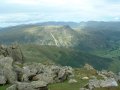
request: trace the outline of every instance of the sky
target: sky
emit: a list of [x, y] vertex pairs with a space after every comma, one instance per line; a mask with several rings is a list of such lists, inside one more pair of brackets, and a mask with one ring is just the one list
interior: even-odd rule
[[41, 22], [54, 21], [72, 21], [76, 22], [87, 21], [120, 21], [120, 0], [0, 0], [0, 26], [5, 26], [14, 24], [31, 23]]

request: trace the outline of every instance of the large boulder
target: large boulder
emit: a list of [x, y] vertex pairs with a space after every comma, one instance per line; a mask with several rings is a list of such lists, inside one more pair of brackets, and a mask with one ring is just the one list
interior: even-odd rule
[[117, 87], [118, 85], [118, 84], [114, 78], [108, 78], [104, 80], [99, 80], [95, 79], [89, 80], [89, 82], [87, 86], [89, 90], [90, 89], [91, 90], [95, 88], [98, 88], [103, 87], [101, 88], [108, 87]]
[[0, 70], [1, 68], [3, 72], [3, 76], [5, 76], [8, 82], [12, 84], [16, 82], [17, 80], [17, 76], [15, 71], [14, 70], [13, 65], [12, 67], [13, 61], [14, 60], [10, 57], [3, 57], [5, 58], [1, 58], [0, 61], [0, 68], [1, 66]]
[[23, 68], [23, 70], [22, 74], [23, 72], [22, 81], [28, 81], [32, 79], [32, 77], [37, 75], [38, 74], [42, 74], [40, 73], [44, 72], [44, 65], [43, 65], [40, 63], [34, 63], [30, 64], [25, 64]]
[[0, 55], [7, 56], [8, 55], [7, 50], [7, 46], [3, 45], [0, 45]]
[[47, 85], [47, 83], [43, 81], [33, 81], [30, 83], [33, 88], [40, 90], [48, 90]]
[[14, 62], [21, 63], [25, 62], [24, 61], [24, 57], [23, 54], [19, 45], [15, 44], [14, 44], [11, 46], [0, 45], [0, 55], [3, 55], [4, 57], [8, 57], [8, 56], [13, 58]]
[[5, 57], [2, 55], [0, 55], [0, 59], [3, 58]]
[[0, 76], [0, 85], [5, 84], [6, 84], [7, 80], [5, 76]]
[[24, 61], [24, 57], [20, 47], [18, 46], [20, 45], [13, 45], [7, 48], [8, 56], [12, 57], [15, 62], [23, 63]]
[[65, 66], [66, 67], [61, 67], [57, 75], [58, 75], [57, 78], [58, 82], [61, 82], [68, 79], [72, 74], [73, 76], [73, 69], [71, 67]]
[[39, 74], [33, 77], [33, 80], [36, 81], [43, 81], [47, 83], [54, 83], [54, 79], [53, 76], [50, 75], [46, 73], [42, 73], [44, 74]]
[[118, 85], [118, 84], [114, 78], [108, 78], [108, 79], [101, 81], [100, 86], [103, 87], [117, 87]]

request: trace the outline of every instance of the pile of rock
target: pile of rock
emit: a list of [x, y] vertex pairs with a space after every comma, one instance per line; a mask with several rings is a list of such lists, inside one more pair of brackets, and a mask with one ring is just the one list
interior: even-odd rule
[[42, 81], [33, 81], [31, 82], [17, 82], [13, 85], [7, 88], [7, 90], [48, 90], [47, 85], [47, 83]]
[[89, 83], [85, 86], [89, 88], [87, 89], [93, 90], [95, 88], [99, 88], [103, 87], [101, 88], [108, 87], [117, 87], [118, 85], [114, 78], [108, 78], [104, 80], [92, 79], [94, 80], [89, 80]]
[[20, 48], [19, 47], [15, 45], [16, 46], [12, 46], [6, 47], [8, 46], [1, 45], [0, 48], [0, 83], [1, 85], [6, 84], [11, 84], [13, 85], [6, 89], [9, 90], [48, 90], [47, 87], [47, 85], [53, 83], [62, 82], [66, 80], [71, 76], [73, 76], [73, 69], [71, 67], [65, 66], [49, 65], [44, 65], [40, 63], [23, 63], [24, 61], [23, 55]]
[[[97, 77], [93, 78], [91, 78], [88, 83], [88, 84], [85, 85], [84, 88], [80, 88], [80, 90], [94, 90], [96, 88], [103, 88], [114, 87], [118, 87], [118, 84], [120, 79], [120, 75], [118, 73], [118, 75], [112, 72], [112, 71], [103, 70], [101, 71], [97, 71], [97, 76], [101, 77], [101, 79], [97, 79]], [[88, 65], [84, 65], [88, 68], [86, 69], [91, 69], [87, 67], [89, 66]]]
[[114, 78], [116, 76], [115, 73], [111, 72], [113, 71], [101, 70], [103, 71], [99, 71], [97, 72], [99, 76], [103, 77], [104, 78], [109, 78], [107, 77]]
[[47, 66], [49, 65], [44, 65], [40, 63], [33, 63], [29, 65], [27, 64], [28, 65], [24, 65], [23, 70], [22, 82], [23, 81], [27, 82], [30, 81], [43, 81], [49, 83], [47, 84], [52, 83], [61, 82], [69, 78], [69, 76], [73, 74], [73, 69], [71, 67], [65, 66], [65, 67], [53, 65]]

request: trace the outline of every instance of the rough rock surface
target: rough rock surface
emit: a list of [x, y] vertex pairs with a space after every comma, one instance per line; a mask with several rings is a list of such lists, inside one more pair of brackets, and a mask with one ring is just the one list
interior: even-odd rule
[[34, 64], [26, 65], [23, 67], [23, 74], [22, 81], [32, 81], [30, 80], [39, 81], [43, 81], [49, 83], [61, 82], [69, 78], [69, 76], [73, 74], [73, 69], [70, 67], [65, 66], [67, 67], [65, 67], [53, 65], [49, 66], [44, 65], [40, 63], [32, 63]]
[[18, 45], [14, 45], [10, 46], [9, 47], [4, 45], [0, 45], [0, 84], [7, 84], [5, 83], [14, 84], [6, 89], [9, 90], [48, 90], [47, 87], [48, 84], [59, 82], [62, 82], [66, 80], [71, 76], [73, 76], [73, 69], [71, 67], [65, 66], [49, 65], [44, 65], [40, 63], [24, 63], [24, 58], [21, 50], [19, 46]]
[[17, 80], [17, 76], [14, 70], [12, 65], [13, 63], [13, 59], [10, 57], [3, 57], [5, 58], [1, 58], [0, 61], [0, 67], [2, 68], [0, 68], [3, 73], [2, 72], [3, 77], [4, 75], [5, 77], [9, 83], [15, 83]]
[[5, 77], [6, 76], [0, 76], [0, 86], [2, 84], [6, 84], [7, 80]]
[[102, 76], [104, 78], [109, 77], [114, 78], [115, 76], [115, 75], [112, 71], [102, 70], [103, 71], [98, 71], [98, 75]]
[[5, 57], [12, 57], [15, 62], [23, 63], [24, 61], [24, 57], [20, 47], [18, 47], [20, 46], [15, 44], [11, 46], [0, 45], [0, 55], [3, 55]]
[[114, 78], [108, 78], [105, 80], [99, 80], [95, 79], [89, 80], [88, 86], [87, 84], [88, 89], [93, 90], [91, 89], [97, 88], [104, 87], [102, 88], [107, 87], [117, 87], [118, 85], [118, 84], [115, 80]]

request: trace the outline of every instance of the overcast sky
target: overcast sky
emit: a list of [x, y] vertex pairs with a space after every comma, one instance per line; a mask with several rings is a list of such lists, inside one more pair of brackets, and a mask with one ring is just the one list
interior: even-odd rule
[[4, 23], [3, 24], [7, 22], [11, 23], [20, 22], [18, 23], [29, 22], [33, 22], [40, 21], [38, 22], [49, 21], [74, 21], [78, 22], [83, 21], [92, 21], [90, 20], [99, 21], [119, 21], [120, 19], [120, 0], [0, 0], [0, 23]]

